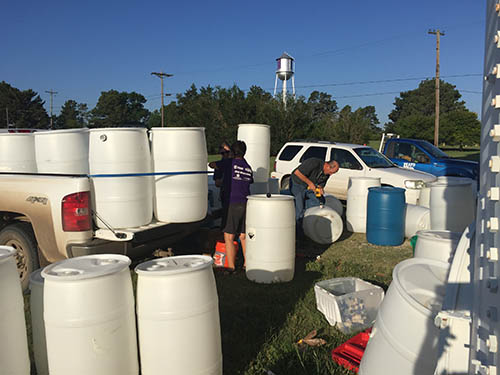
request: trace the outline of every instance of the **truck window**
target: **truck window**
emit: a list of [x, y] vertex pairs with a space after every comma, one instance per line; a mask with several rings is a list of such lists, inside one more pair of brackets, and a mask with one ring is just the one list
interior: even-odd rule
[[287, 145], [283, 150], [279, 156], [278, 160], [287, 161], [291, 161], [303, 147], [304, 146], [296, 145]]
[[310, 158], [317, 158], [323, 160], [325, 160], [327, 148], [326, 150], [326, 147], [310, 146], [304, 153], [300, 159], [300, 163], [301, 162]]
[[387, 146], [386, 153], [385, 153], [387, 157], [392, 158], [394, 158], [395, 152], [395, 148], [396, 142], [389, 142]]
[[407, 143], [399, 143], [396, 149], [397, 158], [406, 160], [410, 162], [419, 163], [429, 163], [430, 161], [428, 156], [418, 147], [412, 144]]
[[333, 148], [331, 150], [331, 156], [330, 160], [334, 160], [338, 162], [340, 167], [341, 168], [355, 170], [362, 170], [362, 166], [350, 152], [346, 150]]

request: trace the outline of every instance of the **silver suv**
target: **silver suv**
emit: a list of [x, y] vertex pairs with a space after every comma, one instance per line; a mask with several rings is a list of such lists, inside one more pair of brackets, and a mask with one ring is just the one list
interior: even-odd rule
[[423, 187], [425, 183], [435, 181], [436, 177], [427, 173], [400, 168], [383, 155], [371, 147], [353, 144], [318, 141], [313, 142], [307, 141], [293, 141], [285, 144], [279, 152], [276, 158], [274, 167], [275, 171], [271, 173], [271, 177], [279, 179], [281, 188], [284, 189], [288, 188], [290, 176], [294, 169], [307, 159], [313, 157], [325, 160], [336, 160], [340, 167], [338, 172], [330, 177], [325, 187], [325, 192], [333, 195], [340, 199], [347, 200], [347, 190], [350, 177], [380, 177], [382, 185], [406, 188], [406, 203], [416, 204], [420, 193], [419, 188]]

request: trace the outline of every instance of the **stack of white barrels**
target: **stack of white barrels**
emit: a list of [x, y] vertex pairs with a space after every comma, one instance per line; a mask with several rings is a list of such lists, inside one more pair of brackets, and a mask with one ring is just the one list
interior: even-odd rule
[[[130, 258], [121, 255], [104, 254], [72, 258], [48, 266], [31, 276], [31, 312], [35, 366], [39, 375], [95, 374], [110, 375], [137, 374], [152, 375], [167, 373], [184, 374], [222, 374], [222, 354], [217, 292], [210, 257], [193, 255], [157, 259], [139, 264], [135, 269], [137, 276], [137, 300], [134, 300], [130, 270]], [[9, 247], [0, 247], [0, 288], [2, 319], [0, 323], [0, 374], [30, 375], [30, 367], [21, 287], [14, 259], [15, 250]]]
[[206, 170], [207, 153], [204, 128], [152, 128], [149, 141], [146, 128], [120, 128], [76, 129], [45, 131], [38, 131], [34, 133], [10, 133], [0, 134], [0, 172], [84, 175], [91, 175], [92, 207], [95, 214], [96, 223], [99, 228], [125, 228], [138, 227], [150, 224], [154, 218], [159, 222], [182, 223], [202, 220], [206, 217], [208, 191]]

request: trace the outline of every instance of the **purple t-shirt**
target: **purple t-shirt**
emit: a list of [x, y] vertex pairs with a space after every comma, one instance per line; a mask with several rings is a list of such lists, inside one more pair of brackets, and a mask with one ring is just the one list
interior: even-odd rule
[[222, 200], [224, 204], [237, 203], [245, 203], [247, 200], [247, 196], [250, 195], [250, 184], [253, 183], [253, 174], [250, 165], [243, 159], [230, 158], [221, 160], [216, 163], [218, 169], [220, 168], [223, 175]]

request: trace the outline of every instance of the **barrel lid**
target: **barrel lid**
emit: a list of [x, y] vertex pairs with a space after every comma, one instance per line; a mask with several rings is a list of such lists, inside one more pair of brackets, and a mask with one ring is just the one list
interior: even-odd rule
[[423, 237], [434, 241], [454, 241], [458, 242], [460, 239], [462, 235], [461, 233], [449, 231], [431, 230], [421, 230], [416, 233], [416, 234], [419, 238]]
[[92, 133], [110, 132], [137, 131], [147, 131], [147, 128], [137, 127], [119, 127], [115, 128], [98, 128], [90, 129], [89, 132]]
[[135, 269], [135, 272], [141, 275], [156, 276], [166, 276], [176, 274], [191, 272], [203, 269], [211, 266], [213, 262], [212, 258], [208, 256], [196, 255], [187, 255], [185, 256], [175, 256], [156, 259], [139, 264]]
[[176, 131], [204, 131], [205, 129], [205, 127], [159, 127], [154, 127], [150, 129], [151, 132], [166, 131], [171, 131], [169, 132]]
[[17, 250], [10, 246], [0, 246], [0, 261], [2, 261], [6, 259], [11, 256], [15, 255], [17, 252]]
[[38, 131], [32, 134], [36, 135], [34, 136], [49, 135], [59, 134], [76, 133], [88, 133], [90, 129], [86, 128], [77, 128], [75, 129], [69, 129], [49, 130]]
[[367, 189], [371, 192], [386, 193], [398, 193], [398, 194], [402, 193], [404, 194], [405, 193], [405, 189], [396, 187], [388, 186], [382, 186], [380, 187], [370, 187]]
[[246, 124], [238, 124], [238, 127], [252, 126], [253, 127], [259, 126], [260, 127], [270, 128], [270, 125], [262, 124], [256, 124], [248, 123]]
[[42, 272], [42, 278], [57, 281], [69, 281], [89, 279], [117, 273], [130, 265], [131, 261], [127, 256], [115, 254], [97, 254], [72, 258], [61, 261], [50, 265], [44, 268]]
[[249, 200], [260, 200], [265, 201], [263, 200], [274, 201], [287, 201], [294, 200], [294, 197], [290, 195], [272, 194], [268, 197], [267, 194], [254, 194], [256, 195], [251, 195], [247, 196], [248, 201]]
[[44, 283], [44, 280], [41, 274], [41, 273], [43, 269], [40, 268], [32, 272], [30, 275], [29, 282], [30, 280], [30, 287], [34, 284], [40, 285]]

